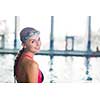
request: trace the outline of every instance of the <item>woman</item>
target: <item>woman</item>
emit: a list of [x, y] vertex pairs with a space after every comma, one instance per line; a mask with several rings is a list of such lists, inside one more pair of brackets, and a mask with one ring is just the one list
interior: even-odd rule
[[16, 58], [14, 66], [14, 76], [18, 83], [41, 83], [43, 82], [43, 78], [44, 78], [42, 73], [40, 69], [39, 70], [39, 66], [38, 64], [34, 59], [35, 52], [36, 54], [40, 49], [41, 43], [39, 35], [41, 33], [35, 29], [30, 27], [27, 27], [23, 29], [20, 33], [20, 39], [22, 42], [22, 47], [23, 47], [21, 51], [20, 49], [20, 51]]

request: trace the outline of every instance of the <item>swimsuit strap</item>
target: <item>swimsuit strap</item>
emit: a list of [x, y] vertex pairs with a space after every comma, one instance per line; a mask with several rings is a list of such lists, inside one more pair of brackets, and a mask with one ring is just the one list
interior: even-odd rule
[[27, 54], [25, 54], [21, 56], [19, 62], [25, 57], [31, 58], [33, 61], [33, 58]]
[[24, 54], [22, 57], [22, 58], [25, 57], [25, 56], [30, 58], [33, 59], [32, 57], [27, 54]]

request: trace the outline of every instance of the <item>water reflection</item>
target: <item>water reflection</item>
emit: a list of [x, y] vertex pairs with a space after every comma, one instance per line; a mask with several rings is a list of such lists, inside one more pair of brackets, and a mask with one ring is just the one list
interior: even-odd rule
[[14, 56], [9, 54], [7, 55], [0, 55], [0, 82], [5, 83], [12, 83], [14, 79], [13, 74], [13, 68], [14, 60]]
[[[44, 78], [44, 83], [48, 83], [53, 82], [57, 83], [61, 82], [65, 83], [63, 82], [86, 82], [86, 66], [85, 62], [86, 58], [80, 57], [54, 57], [53, 59], [53, 63], [51, 66], [50, 57], [48, 56], [43, 56], [37, 55], [33, 58], [39, 62], [40, 69], [43, 71], [45, 79]], [[8, 55], [0, 55], [0, 82], [3, 83], [12, 83], [14, 82], [13, 71], [13, 67], [15, 56], [10, 54]], [[99, 64], [100, 66], [100, 58], [91, 58], [90, 61], [90, 65], [89, 70], [90, 74], [93, 79], [93, 82], [99, 82], [100, 80], [100, 72], [99, 68], [100, 70]], [[52, 68], [52, 70], [49, 69]]]

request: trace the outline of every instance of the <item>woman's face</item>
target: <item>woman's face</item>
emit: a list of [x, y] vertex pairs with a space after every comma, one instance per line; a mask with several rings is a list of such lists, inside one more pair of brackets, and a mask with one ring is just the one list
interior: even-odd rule
[[41, 43], [40, 36], [39, 35], [35, 35], [31, 37], [27, 40], [26, 41], [24, 45], [24, 48], [28, 51], [32, 52], [33, 53], [37, 53], [40, 49]]

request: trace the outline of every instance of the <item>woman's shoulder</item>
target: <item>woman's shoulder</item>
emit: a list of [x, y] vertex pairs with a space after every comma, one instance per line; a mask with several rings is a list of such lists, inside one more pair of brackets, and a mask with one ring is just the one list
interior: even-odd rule
[[26, 63], [24, 67], [24, 69], [26, 73], [30, 73], [34, 71], [37, 71], [39, 68], [38, 64], [34, 61], [30, 60], [27, 62]]
[[29, 65], [32, 67], [38, 67], [39, 66], [37, 62], [33, 60], [31, 60]]
[[30, 67], [38, 67], [39, 66], [37, 62], [33, 60], [26, 59], [24, 60], [25, 64], [24, 62], [25, 66]]

